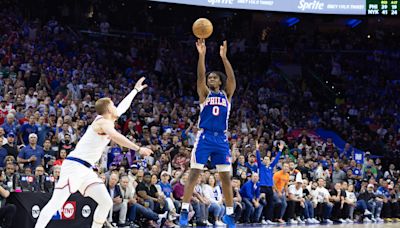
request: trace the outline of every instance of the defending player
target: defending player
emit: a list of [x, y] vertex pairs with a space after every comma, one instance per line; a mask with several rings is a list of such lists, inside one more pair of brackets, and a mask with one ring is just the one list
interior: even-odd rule
[[95, 108], [98, 115], [76, 146], [75, 150], [71, 152], [62, 165], [61, 170], [60, 179], [56, 185], [51, 199], [41, 212], [37, 222], [35, 228], [44, 228], [58, 209], [60, 209], [72, 193], [79, 191], [84, 196], [89, 196], [99, 204], [94, 213], [92, 228], [98, 228], [102, 227], [112, 206], [113, 202], [103, 182], [91, 168], [100, 158], [106, 145], [112, 140], [120, 145], [139, 152], [141, 154], [147, 156], [153, 152], [149, 149], [144, 147], [140, 147], [115, 130], [114, 123], [130, 106], [136, 94], [148, 86], [142, 84], [145, 78], [141, 78], [127, 97], [122, 100], [120, 104], [116, 107], [110, 98], [102, 98], [96, 101]]
[[226, 205], [226, 214], [221, 220], [230, 227], [235, 227], [235, 220], [233, 214], [233, 196], [230, 177], [231, 165], [231, 158], [229, 144], [225, 132], [228, 127], [228, 120], [231, 107], [231, 99], [236, 87], [236, 83], [232, 67], [226, 56], [227, 50], [227, 43], [225, 40], [220, 48], [220, 55], [224, 65], [226, 75], [220, 72], [213, 71], [206, 74], [205, 61], [206, 49], [205, 40], [201, 39], [195, 44], [199, 53], [198, 67], [197, 90], [199, 96], [200, 106], [199, 130], [192, 153], [191, 162], [191, 168], [187, 184], [185, 185], [185, 189], [180, 217], [180, 226], [188, 226], [188, 219], [189, 203], [192, 196], [194, 187], [197, 181], [199, 175], [209, 158], [216, 167], [221, 179], [223, 193]]

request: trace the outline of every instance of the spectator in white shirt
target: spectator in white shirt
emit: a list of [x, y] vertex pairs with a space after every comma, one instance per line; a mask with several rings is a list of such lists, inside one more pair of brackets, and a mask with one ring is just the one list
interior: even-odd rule
[[25, 97], [25, 106], [26, 108], [31, 107], [36, 108], [38, 104], [38, 98], [37, 100], [38, 93], [33, 91], [35, 90], [32, 88], [30, 88], [28, 93]]
[[222, 223], [221, 219], [225, 211], [225, 208], [223, 204], [221, 188], [220, 187], [216, 185], [216, 180], [213, 174], [209, 176], [208, 181], [203, 187], [204, 196], [211, 201], [211, 203], [209, 207], [209, 213], [212, 213], [214, 217], [215, 221], [215, 225], [220, 226], [224, 225], [224, 223]]
[[290, 225], [291, 224], [303, 224], [305, 223], [300, 217], [304, 212], [305, 203], [305, 199], [303, 197], [303, 191], [302, 187], [303, 183], [301, 176], [297, 176], [295, 182], [295, 184], [290, 185], [288, 189], [288, 199], [287, 204], [288, 202], [287, 212]]
[[333, 224], [333, 223], [330, 219], [333, 206], [333, 204], [328, 200], [331, 196], [329, 192], [325, 187], [326, 183], [324, 179], [320, 178], [319, 180], [318, 178], [318, 186], [315, 190], [314, 194], [316, 195], [317, 206], [316, 209], [317, 213], [316, 213], [322, 223], [324, 223]]
[[349, 218], [345, 221], [352, 224], [354, 217], [354, 210], [356, 206], [357, 198], [354, 192], [354, 186], [353, 184], [349, 184], [346, 193], [345, 204], [346, 202], [349, 206]]

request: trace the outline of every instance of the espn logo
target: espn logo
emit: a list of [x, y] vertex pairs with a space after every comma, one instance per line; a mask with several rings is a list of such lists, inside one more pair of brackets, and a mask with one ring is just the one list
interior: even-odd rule
[[54, 216], [53, 215], [52, 220], [73, 220], [75, 219], [76, 209], [76, 202], [74, 201], [67, 201], [60, 210], [58, 210]]

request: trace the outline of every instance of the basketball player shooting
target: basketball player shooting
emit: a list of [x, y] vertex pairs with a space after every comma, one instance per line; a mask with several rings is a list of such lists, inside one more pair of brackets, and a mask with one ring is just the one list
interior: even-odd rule
[[98, 228], [102, 227], [113, 204], [113, 202], [103, 182], [91, 168], [100, 158], [105, 148], [111, 140], [122, 146], [136, 151], [145, 156], [152, 154], [151, 150], [144, 147], [140, 147], [115, 130], [114, 123], [119, 117], [128, 110], [136, 94], [148, 86], [143, 83], [145, 79], [143, 76], [136, 84], [133, 90], [120, 103], [117, 108], [110, 98], [102, 98], [96, 101], [95, 108], [98, 115], [78, 143], [74, 151], [72, 151], [63, 163], [61, 169], [60, 179], [56, 185], [51, 199], [41, 212], [37, 222], [35, 228], [44, 228], [49, 222], [52, 217], [66, 202], [70, 195], [78, 191], [85, 197], [90, 197], [97, 202], [98, 205], [94, 213], [92, 228]]
[[226, 56], [227, 52], [227, 43], [225, 40], [220, 47], [220, 56], [224, 65], [226, 75], [221, 72], [213, 71], [206, 73], [205, 61], [206, 51], [205, 39], [199, 39], [196, 45], [199, 55], [197, 74], [197, 91], [199, 96], [200, 106], [199, 131], [196, 137], [196, 141], [191, 156], [191, 169], [189, 175], [188, 181], [185, 186], [182, 209], [180, 216], [180, 226], [188, 226], [188, 221], [189, 203], [193, 194], [194, 186], [196, 185], [198, 178], [209, 158], [211, 158], [211, 163], [215, 165], [219, 173], [222, 185], [222, 189], [226, 205], [226, 214], [221, 220], [231, 228], [235, 227], [235, 220], [233, 214], [233, 195], [230, 178], [231, 164], [231, 159], [229, 143], [225, 134], [228, 127], [228, 120], [231, 107], [231, 99], [236, 87], [236, 83], [232, 67]]

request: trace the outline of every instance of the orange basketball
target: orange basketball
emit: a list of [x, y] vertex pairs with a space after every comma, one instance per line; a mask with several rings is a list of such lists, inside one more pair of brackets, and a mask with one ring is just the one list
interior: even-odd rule
[[193, 24], [192, 29], [195, 36], [199, 38], [205, 38], [203, 39], [210, 37], [213, 31], [213, 26], [210, 20], [209, 20], [205, 18], [198, 18]]

